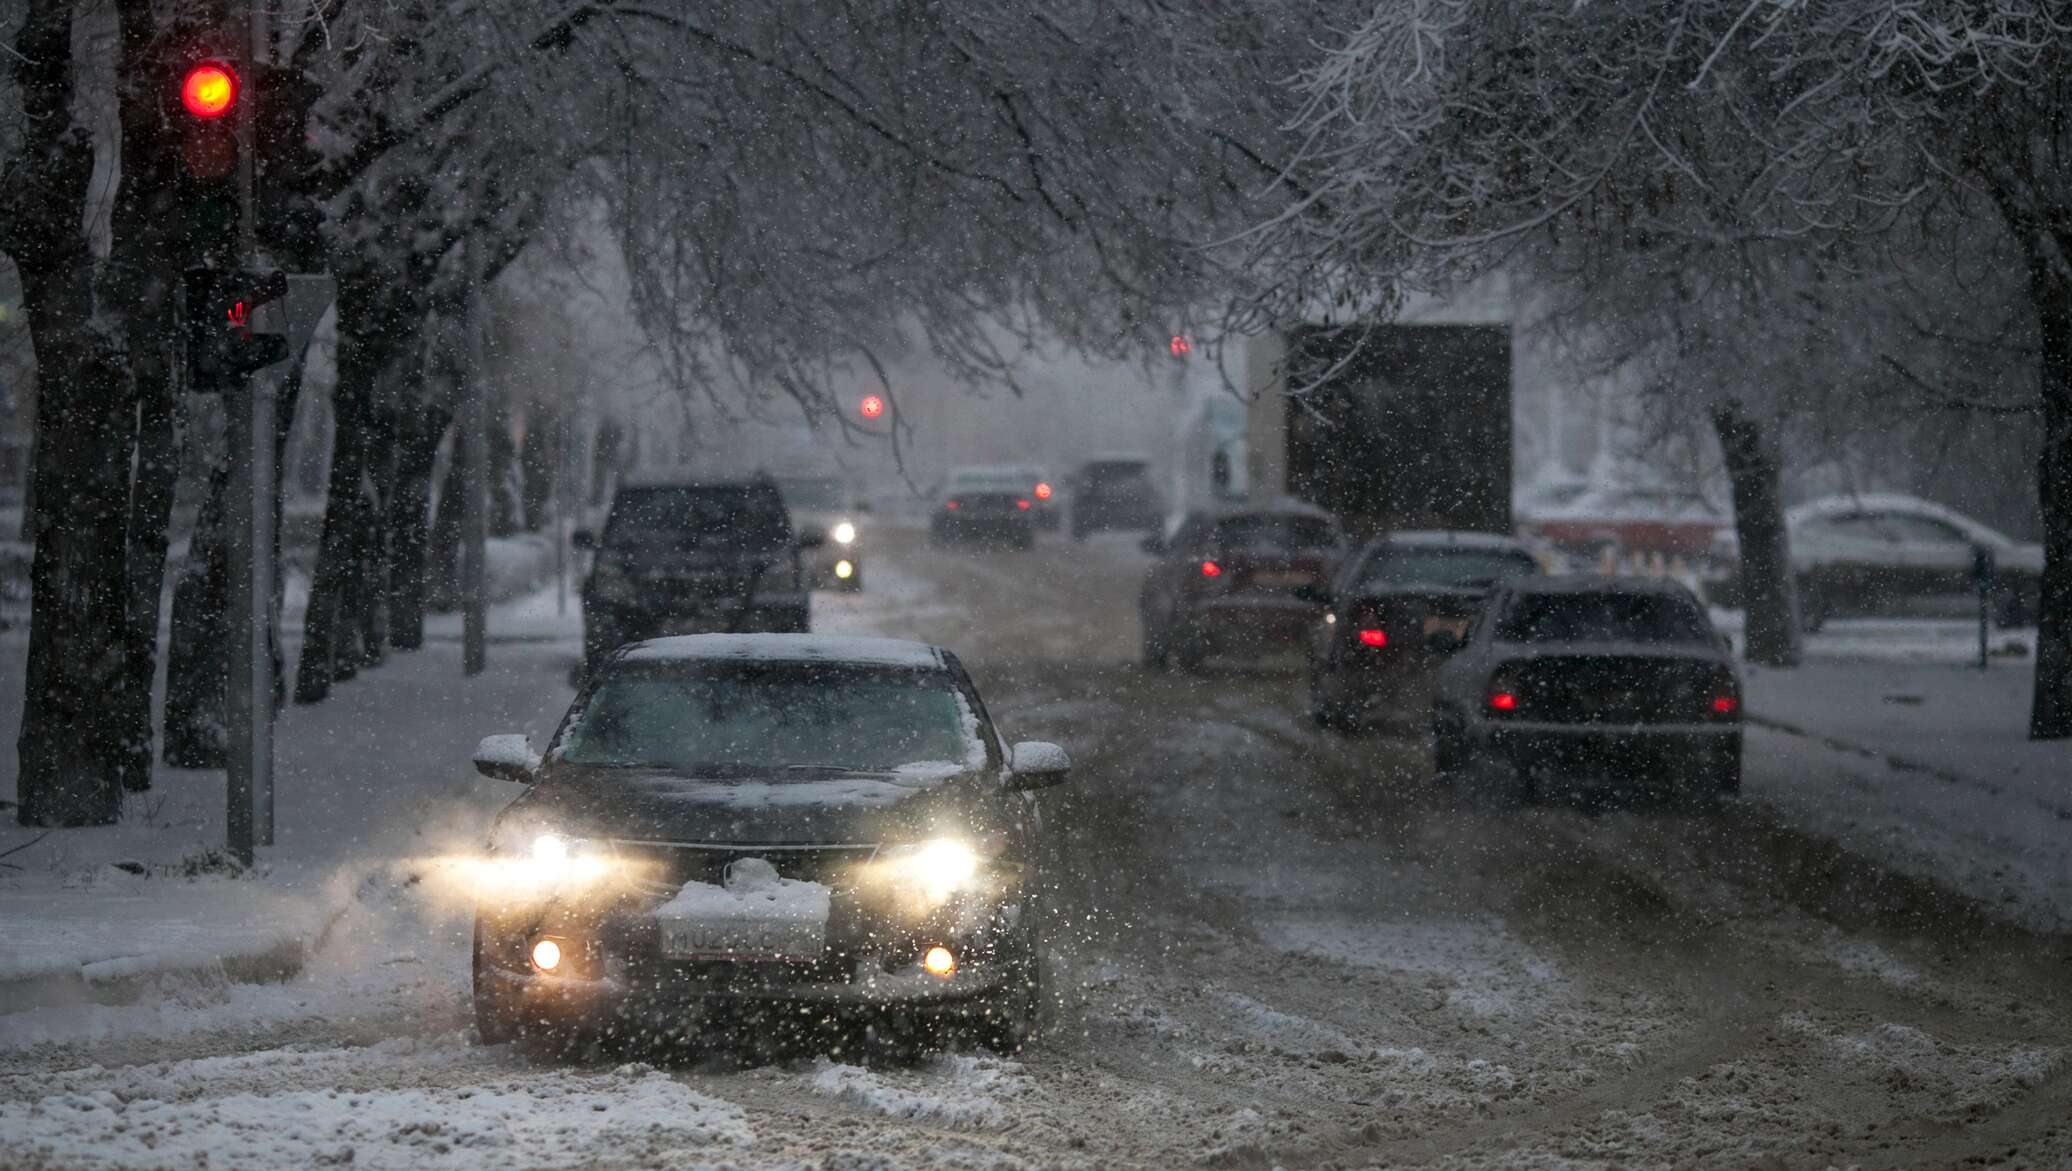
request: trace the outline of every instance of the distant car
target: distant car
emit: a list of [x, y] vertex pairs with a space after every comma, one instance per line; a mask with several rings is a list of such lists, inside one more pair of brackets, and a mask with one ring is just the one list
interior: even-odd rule
[[1433, 633], [1434, 650], [1451, 655], [1438, 672], [1431, 714], [1434, 767], [1441, 777], [1487, 777], [1520, 799], [1530, 800], [1546, 780], [1597, 782], [1711, 798], [1739, 791], [1742, 753], [1742, 690], [1732, 652], [1698, 600], [1683, 586], [1667, 579], [1578, 576], [1512, 578], [1492, 593], [1460, 645], [1445, 630]]
[[1330, 589], [1330, 609], [1313, 628], [1308, 659], [1310, 712], [1317, 725], [1336, 731], [1351, 731], [1375, 704], [1422, 712], [1431, 672], [1439, 660], [1428, 649], [1428, 637], [1437, 630], [1461, 636], [1490, 591], [1505, 580], [1539, 574], [1542, 567], [1520, 541], [1493, 534], [1404, 531], [1378, 537], [1345, 561]]
[[1071, 517], [1070, 531], [1074, 541], [1100, 531], [1158, 531], [1166, 518], [1163, 499], [1152, 481], [1148, 460], [1137, 455], [1099, 456], [1081, 465], [1074, 473], [1069, 484]]
[[[1816, 631], [1832, 616], [1897, 613], [1938, 600], [1959, 605], [1976, 593], [1974, 567], [1981, 551], [1991, 558], [1990, 598], [1994, 619], [2004, 628], [2034, 623], [2040, 603], [2043, 550], [2039, 544], [2018, 541], [1952, 509], [1910, 495], [1881, 493], [1833, 496], [1815, 500], [1787, 510], [1786, 519], [1803, 623]], [[1733, 562], [1737, 546], [1730, 534], [1719, 542], [1723, 557]], [[1738, 582], [1726, 581], [1722, 600], [1738, 600]]]
[[1344, 548], [1338, 526], [1328, 514], [1302, 503], [1263, 505], [1235, 504], [1185, 515], [1170, 537], [1146, 537], [1142, 547], [1159, 558], [1146, 574], [1138, 599], [1144, 664], [1161, 670], [1171, 662], [1191, 671], [1211, 654], [1256, 653], [1278, 646], [1296, 646], [1321, 612], [1331, 569]]
[[835, 476], [815, 475], [778, 477], [777, 484], [800, 534], [819, 534], [824, 541], [807, 553], [805, 560], [812, 589], [861, 590], [864, 580], [864, 513], [868, 510], [845, 479]]
[[938, 494], [938, 502], [930, 522], [930, 538], [937, 545], [977, 542], [1004, 544], [1021, 550], [1032, 547], [1035, 539], [1034, 497], [1024, 469], [997, 467], [953, 467]]
[[1540, 485], [1524, 494], [1517, 506], [1520, 532], [1575, 557], [1590, 560], [1608, 549], [1615, 555], [1655, 554], [1699, 561], [1709, 556], [1719, 535], [1731, 523], [1725, 513], [1694, 488], [1681, 485], [1564, 480]]
[[577, 546], [595, 550], [591, 571], [582, 588], [585, 666], [591, 669], [622, 644], [667, 634], [721, 632], [805, 632], [810, 625], [810, 582], [801, 553], [817, 546], [816, 534], [796, 535], [778, 486], [767, 477], [638, 481], [622, 485], [615, 494], [601, 535], [582, 530], [574, 535]]
[[1004, 744], [964, 669], [947, 650], [899, 640], [828, 636], [716, 635], [646, 641], [608, 657], [584, 688], [541, 755], [516, 734], [484, 738], [474, 757], [481, 774], [528, 785], [495, 820], [476, 909], [473, 951], [474, 1010], [479, 1033], [489, 1044], [532, 1037], [581, 1042], [600, 1035], [667, 1036], [714, 1008], [768, 1009], [764, 1027], [861, 1015], [874, 1024], [964, 1031], [1002, 1053], [1021, 1047], [1039, 1000], [1037, 791], [1067, 780], [1070, 760], [1054, 743]]

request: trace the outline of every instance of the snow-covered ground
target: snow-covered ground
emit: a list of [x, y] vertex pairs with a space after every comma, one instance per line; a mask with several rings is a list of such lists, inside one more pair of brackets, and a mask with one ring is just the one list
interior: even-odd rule
[[[145, 879], [169, 890], [322, 890], [328, 917], [299, 973], [278, 983], [241, 984], [204, 972], [128, 982], [118, 1004], [88, 1000], [0, 1014], [0, 1167], [1047, 1167], [1956, 1165], [1983, 1155], [2032, 1166], [2072, 1166], [2072, 992], [2062, 979], [2072, 946], [2039, 912], [2068, 905], [2058, 821], [2006, 812], [2019, 786], [1988, 791], [1772, 728], [1752, 733], [1746, 799], [1715, 815], [1619, 805], [1487, 811], [1434, 787], [1418, 742], [1325, 737], [1302, 718], [1300, 678], [1283, 670], [1219, 666], [1200, 676], [1151, 675], [1134, 668], [1133, 590], [1143, 559], [1122, 542], [1046, 543], [1027, 556], [874, 548], [869, 590], [815, 603], [822, 629], [931, 638], [961, 653], [1008, 738], [1055, 738], [1074, 753], [1075, 782], [1043, 797], [1053, 847], [1046, 1021], [1036, 1045], [1018, 1057], [966, 1052], [912, 1058], [839, 1035], [787, 1044], [753, 1033], [709, 1037], [691, 1051], [551, 1059], [475, 1044], [468, 1027], [468, 915], [439, 862], [510, 789], [471, 778], [465, 757], [483, 732], [541, 731], [566, 696], [574, 629], [535, 594], [536, 641], [497, 644], [490, 676], [466, 683], [445, 640], [345, 685], [331, 703], [287, 713], [282, 840], [265, 879]], [[1973, 694], [2021, 671], [2000, 662], [1982, 679], [1954, 663], [1821, 662], [1799, 675], [1752, 675], [1749, 700], [1886, 744], [2003, 719], [2001, 700]], [[0, 874], [46, 893], [95, 863]], [[196, 792], [194, 817], [207, 817], [221, 790], [171, 777]], [[7, 922], [37, 913], [34, 899], [0, 907]]]

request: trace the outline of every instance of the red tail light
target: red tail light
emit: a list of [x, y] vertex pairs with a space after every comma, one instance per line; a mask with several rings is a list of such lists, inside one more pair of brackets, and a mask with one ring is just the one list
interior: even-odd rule
[[1032, 505], [1029, 499], [1017, 499], [1017, 509], [1026, 511], [1030, 509]]
[[1221, 575], [1222, 569], [1214, 561], [1206, 560], [1201, 563], [1201, 574], [1205, 577], [1213, 578]]
[[1711, 711], [1717, 715], [1731, 715], [1739, 708], [1739, 701], [1734, 695], [1722, 694], [1714, 697], [1711, 701]]
[[1039, 482], [1034, 487], [1034, 494], [1038, 500], [1049, 500], [1053, 494], [1053, 488], [1048, 482]]
[[956, 500], [947, 500], [944, 506], [946, 510], [955, 511], [959, 508], [960, 502]]
[[1518, 707], [1518, 698], [1514, 693], [1503, 691], [1495, 691], [1488, 696], [1488, 706], [1492, 711], [1508, 713], [1516, 711]]
[[1378, 648], [1386, 646], [1388, 641], [1385, 631], [1380, 629], [1362, 629], [1358, 631], [1358, 640], [1363, 646]]

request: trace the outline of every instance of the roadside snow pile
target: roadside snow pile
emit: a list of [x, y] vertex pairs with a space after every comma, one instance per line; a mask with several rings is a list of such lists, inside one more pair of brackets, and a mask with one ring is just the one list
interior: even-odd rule
[[[458, 1048], [428, 1054], [401, 1040], [367, 1049], [281, 1051], [168, 1065], [82, 1070], [63, 1077], [64, 1091], [0, 1104], [0, 1163], [91, 1164], [112, 1167], [219, 1166], [350, 1166], [356, 1169], [570, 1168], [609, 1163], [655, 1167], [715, 1147], [748, 1146], [754, 1139], [739, 1108], [699, 1094], [644, 1065], [601, 1074], [503, 1068], [483, 1051]], [[425, 1084], [376, 1089], [407, 1060]]]
[[983, 1056], [954, 1055], [933, 1060], [913, 1071], [913, 1088], [906, 1088], [871, 1070], [821, 1059], [815, 1064], [811, 1087], [820, 1095], [880, 1113], [888, 1117], [964, 1129], [1003, 1129], [1013, 1117], [1001, 1100], [1019, 1098], [1028, 1092], [1031, 1084], [1018, 1062]]
[[2067, 1053], [2060, 1048], [2017, 1045], [1970, 1045], [1939, 1038], [1911, 1025], [1886, 1022], [1861, 1032], [1830, 1031], [1807, 1014], [1790, 1014], [1782, 1020], [1784, 1030], [1816, 1038], [1825, 1050], [1835, 1079], [1909, 1102], [1912, 1115], [1956, 1125], [1994, 1114], [2067, 1067]]

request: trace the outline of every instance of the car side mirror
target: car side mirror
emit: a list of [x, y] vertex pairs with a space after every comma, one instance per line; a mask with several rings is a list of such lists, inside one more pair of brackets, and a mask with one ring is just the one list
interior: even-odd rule
[[1457, 652], [1464, 644], [1464, 639], [1453, 631], [1446, 629], [1436, 629], [1427, 633], [1425, 640], [1426, 651], [1436, 656], [1449, 656]]
[[578, 550], [592, 551], [596, 549], [598, 544], [595, 533], [587, 529], [576, 529], [571, 536], [571, 544]]
[[479, 743], [472, 759], [478, 775], [491, 779], [530, 783], [535, 779], [543, 758], [531, 750], [526, 736], [518, 734], [501, 734], [484, 737]]
[[1010, 788], [1026, 791], [1054, 786], [1069, 780], [1070, 758], [1063, 748], [1053, 743], [1037, 741], [1024, 741], [1013, 745], [1010, 754]]
[[1153, 534], [1140, 539], [1139, 547], [1144, 553], [1155, 556], [1162, 555], [1167, 549], [1165, 540], [1161, 535]]
[[816, 548], [826, 545], [829, 536], [824, 526], [810, 525], [799, 529], [796, 535], [796, 543], [799, 548], [806, 549]]

